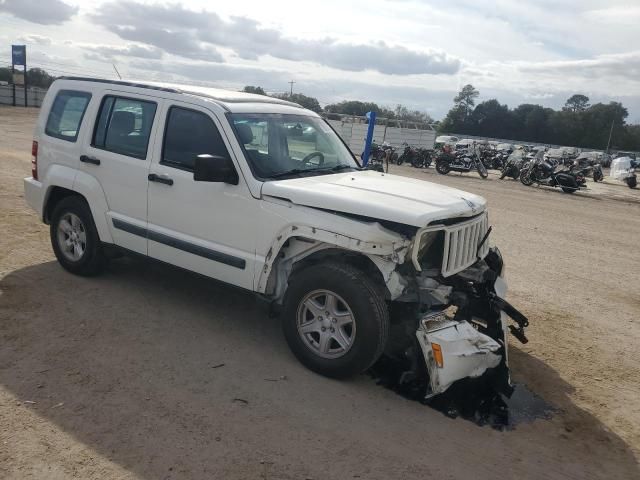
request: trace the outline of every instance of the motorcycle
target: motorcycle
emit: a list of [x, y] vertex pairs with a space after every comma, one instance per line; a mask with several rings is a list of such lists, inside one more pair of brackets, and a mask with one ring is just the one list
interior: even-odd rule
[[457, 152], [455, 155], [444, 151], [440, 154], [436, 160], [436, 170], [439, 174], [446, 175], [451, 171], [460, 172], [469, 172], [475, 168], [483, 179], [488, 178], [488, 172], [485, 166], [480, 159], [477, 146], [473, 144], [469, 151], [463, 152]]
[[621, 157], [613, 160], [611, 164], [610, 177], [615, 180], [622, 181], [630, 188], [636, 188], [637, 184], [637, 176], [635, 172], [636, 168], [640, 168], [640, 162], [628, 157]]
[[525, 157], [524, 151], [519, 149], [514, 151], [510, 154], [501, 170], [501, 174], [500, 179], [503, 179], [508, 176], [516, 180], [519, 178], [521, 170]]
[[581, 173], [583, 177], [592, 176], [595, 183], [596, 182], [603, 181], [604, 177], [602, 167], [599, 163], [592, 162], [585, 158], [578, 157], [580, 158], [575, 159], [571, 167], [570, 168], [572, 171]]
[[417, 155], [414, 162], [411, 164], [416, 168], [427, 168], [431, 165], [432, 161], [432, 152], [425, 148], [417, 148]]
[[567, 168], [557, 170], [557, 166], [553, 165], [544, 159], [542, 155], [538, 154], [537, 157], [521, 170], [520, 176], [520, 180], [523, 185], [530, 186], [534, 183], [542, 185], [561, 188], [564, 193], [573, 193], [584, 186], [584, 176], [578, 172], [574, 172]]
[[398, 157], [397, 164], [401, 165], [405, 162], [409, 163], [413, 166], [415, 166], [414, 164], [417, 160], [419, 154], [417, 149], [411, 146], [404, 142], [404, 150], [402, 154]]
[[481, 154], [481, 160], [487, 169], [502, 170], [505, 162], [502, 153], [494, 149], [485, 149]]
[[[366, 169], [373, 170], [385, 173], [388, 172], [388, 166], [390, 161], [396, 163], [398, 160], [398, 156], [393, 147], [388, 142], [384, 142], [381, 146], [375, 143], [372, 143], [370, 151], [369, 161], [367, 163]], [[360, 157], [364, 158], [364, 151]]]

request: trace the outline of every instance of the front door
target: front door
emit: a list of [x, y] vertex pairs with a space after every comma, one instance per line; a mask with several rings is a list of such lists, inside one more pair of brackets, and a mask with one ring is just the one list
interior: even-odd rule
[[[252, 289], [255, 258], [255, 219], [259, 202], [252, 197], [237, 163], [237, 159], [231, 156], [228, 141], [214, 113], [199, 106], [178, 102], [168, 102], [162, 113], [164, 132], [151, 165], [148, 190], [148, 256], [248, 289]], [[239, 185], [193, 181], [193, 170], [195, 159], [200, 154], [220, 155], [232, 158], [240, 177]]]

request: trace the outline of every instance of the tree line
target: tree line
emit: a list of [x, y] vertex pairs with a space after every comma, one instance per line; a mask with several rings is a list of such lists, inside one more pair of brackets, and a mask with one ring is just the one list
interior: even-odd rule
[[620, 102], [598, 103], [591, 105], [588, 97], [581, 94], [572, 95], [559, 111], [533, 104], [523, 104], [511, 109], [494, 98], [475, 104], [479, 93], [472, 85], [465, 85], [454, 99], [454, 105], [437, 128], [441, 132], [515, 140], [522, 142], [530, 142], [571, 146], [583, 148], [606, 149], [611, 135], [611, 148], [622, 150], [640, 150], [640, 125], [628, 125], [626, 121], [628, 114], [627, 110]]
[[[272, 96], [297, 103], [317, 113], [334, 114], [341, 114], [359, 116], [363, 116], [372, 110], [377, 113], [378, 118], [384, 118], [388, 119], [430, 124], [435, 121], [425, 112], [417, 110], [411, 110], [406, 106], [399, 104], [393, 110], [377, 104], [373, 102], [351, 101], [344, 101], [337, 103], [327, 105], [323, 108], [316, 98], [307, 96], [300, 93], [282, 93], [280, 94], [273, 94]], [[263, 95], [267, 95], [263, 88], [258, 86], [245, 86], [243, 91], [247, 93], [251, 93]]]
[[[43, 88], [47, 89], [56, 78], [52, 76], [44, 70], [40, 68], [29, 68], [26, 73], [26, 80], [27, 86], [31, 86]], [[0, 82], [13, 83], [11, 67], [0, 67]], [[16, 69], [16, 73], [22, 73], [22, 70]]]

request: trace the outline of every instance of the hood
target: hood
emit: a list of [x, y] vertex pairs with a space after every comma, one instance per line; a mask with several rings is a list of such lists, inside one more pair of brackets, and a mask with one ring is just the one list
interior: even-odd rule
[[265, 182], [262, 187], [262, 195], [287, 199], [295, 204], [385, 220], [418, 227], [423, 227], [435, 220], [450, 218], [472, 216], [481, 212], [486, 208], [486, 200], [479, 196], [456, 189], [417, 179], [369, 171], [359, 171], [317, 176]]

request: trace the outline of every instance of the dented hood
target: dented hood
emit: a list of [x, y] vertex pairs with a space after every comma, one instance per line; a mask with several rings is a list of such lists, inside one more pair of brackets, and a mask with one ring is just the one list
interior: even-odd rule
[[266, 182], [262, 187], [262, 195], [286, 199], [296, 204], [390, 221], [419, 227], [423, 227], [433, 221], [447, 218], [472, 216], [483, 211], [486, 206], [485, 198], [456, 189], [417, 179], [371, 171], [357, 171], [328, 175], [324, 175]]

